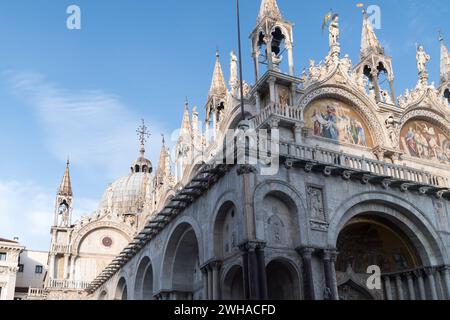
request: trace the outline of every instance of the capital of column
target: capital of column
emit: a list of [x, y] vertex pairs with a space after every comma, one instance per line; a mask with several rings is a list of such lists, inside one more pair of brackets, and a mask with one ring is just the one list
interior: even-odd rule
[[293, 43], [290, 41], [285, 41], [285, 48], [286, 50], [290, 50], [293, 49]]
[[240, 244], [239, 247], [240, 250], [246, 252], [254, 252], [258, 249], [259, 250], [263, 250], [266, 246], [266, 242], [260, 241], [247, 241], [247, 242]]
[[437, 269], [436, 267], [430, 267], [432, 266], [424, 268], [424, 270], [427, 276], [432, 276], [436, 273]]
[[312, 247], [308, 247], [304, 246], [306, 247], [300, 247], [295, 250], [304, 258], [307, 259], [311, 259], [313, 254], [316, 250], [317, 249]]
[[269, 121], [269, 125], [271, 129], [277, 129], [279, 128], [280, 120], [278, 119], [272, 119]]
[[304, 128], [305, 128], [306, 124], [306, 122], [304, 121], [298, 121], [300, 122], [296, 122], [294, 126], [296, 132], [302, 133]]
[[322, 254], [323, 261], [324, 260], [334, 262], [336, 261], [338, 254], [337, 250], [335, 249], [323, 249]]
[[276, 80], [276, 77], [272, 76], [270, 77], [269, 77], [267, 81], [270, 83], [268, 84], [275, 84]]

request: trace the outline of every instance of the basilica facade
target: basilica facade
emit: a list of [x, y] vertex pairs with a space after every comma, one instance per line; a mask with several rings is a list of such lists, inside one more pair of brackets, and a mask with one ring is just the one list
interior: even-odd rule
[[[329, 51], [322, 63], [310, 62], [309, 68], [300, 73], [295, 70], [293, 25], [284, 18], [275, 0], [263, 0], [251, 38], [255, 77], [253, 86], [238, 77], [238, 59], [233, 52], [230, 57], [230, 80], [226, 83], [218, 53], [206, 105], [203, 126], [197, 108], [191, 111], [187, 101], [173, 158], [164, 143], [156, 171], [145, 157], [146, 126], [140, 126], [141, 149], [138, 159], [132, 163], [129, 175], [118, 180], [108, 187], [95, 214], [72, 225], [71, 218], [73, 196], [68, 165], [57, 196], [46, 286], [47, 298], [217, 300], [221, 299], [340, 300], [427, 300], [450, 299], [450, 55], [441, 37], [440, 85], [430, 84], [427, 67], [430, 57], [422, 45], [417, 48], [417, 85], [398, 97], [394, 91], [394, 63], [381, 45], [367, 17], [363, 15], [360, 59], [353, 65], [348, 55], [341, 53], [339, 15], [331, 15], [329, 23]], [[250, 159], [252, 154], [267, 154], [256, 161], [238, 162], [238, 158]], [[230, 134], [233, 142], [243, 137], [242, 149], [238, 143], [229, 149]], [[379, 281], [372, 282], [373, 270], [380, 270]]]

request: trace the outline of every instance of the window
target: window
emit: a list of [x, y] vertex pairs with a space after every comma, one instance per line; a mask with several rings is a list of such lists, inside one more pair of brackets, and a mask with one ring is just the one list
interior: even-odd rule
[[35, 273], [38, 274], [42, 274], [43, 272], [43, 267], [39, 265], [38, 264], [35, 268]]
[[24, 271], [24, 265], [23, 264], [19, 264], [18, 267], [18, 271], [19, 273], [23, 273]]
[[0, 252], [0, 261], [6, 261], [6, 258], [7, 254], [2, 252]]

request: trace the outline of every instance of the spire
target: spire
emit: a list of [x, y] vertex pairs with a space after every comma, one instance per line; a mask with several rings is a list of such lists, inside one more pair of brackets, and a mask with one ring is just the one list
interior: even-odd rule
[[158, 165], [157, 174], [159, 176], [169, 176], [170, 174], [170, 166], [169, 153], [165, 144], [165, 138], [163, 134], [162, 136], [162, 145], [160, 153], [159, 161]]
[[145, 144], [150, 136], [150, 134], [148, 130], [148, 128], [145, 124], [145, 120], [143, 119], [142, 118], [142, 123], [140, 127], [138, 127], [137, 132], [139, 139], [139, 141], [141, 146], [140, 151], [142, 160], [143, 159], [145, 158]]
[[227, 89], [222, 69], [220, 61], [220, 55], [218, 51], [216, 53], [216, 62], [215, 66], [211, 85], [209, 93], [210, 96], [225, 96], [227, 92]]
[[440, 76], [441, 84], [450, 81], [450, 55], [447, 47], [445, 46], [444, 39], [441, 34], [440, 34], [439, 38], [441, 51], [440, 58]]
[[361, 42], [361, 46], [360, 51], [361, 57], [365, 57], [369, 53], [372, 51], [378, 54], [384, 54], [384, 51], [373, 29], [366, 12], [364, 12], [363, 24]]
[[184, 133], [187, 132], [191, 132], [191, 124], [190, 119], [189, 104], [188, 100], [186, 97], [185, 105], [185, 109], [184, 113], [181, 127], [181, 131]]
[[265, 17], [271, 18], [277, 20], [281, 20], [283, 19], [276, 0], [262, 0], [259, 14], [257, 20], [258, 25]]
[[71, 161], [67, 160], [66, 168], [58, 193], [58, 195], [65, 196], [73, 196], [71, 184], [70, 171], [69, 166], [70, 168], [70, 162]]

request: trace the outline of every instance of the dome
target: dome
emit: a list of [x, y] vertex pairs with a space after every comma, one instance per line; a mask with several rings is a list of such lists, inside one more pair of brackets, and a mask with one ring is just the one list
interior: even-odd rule
[[112, 183], [104, 193], [99, 206], [99, 211], [107, 211], [111, 213], [124, 215], [129, 214], [137, 214], [142, 212], [146, 200], [150, 195], [152, 188], [152, 177], [150, 173], [141, 172], [137, 172], [121, 178]]

